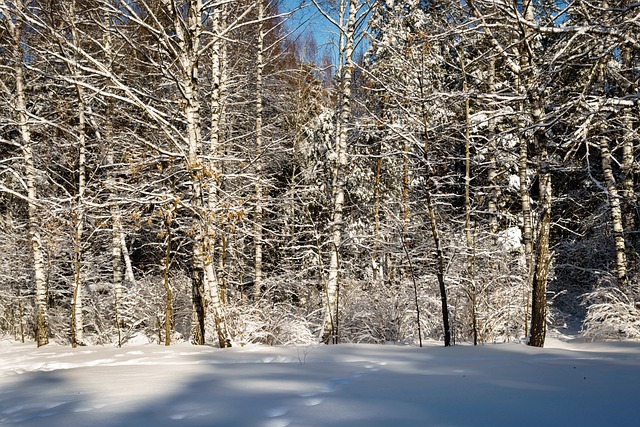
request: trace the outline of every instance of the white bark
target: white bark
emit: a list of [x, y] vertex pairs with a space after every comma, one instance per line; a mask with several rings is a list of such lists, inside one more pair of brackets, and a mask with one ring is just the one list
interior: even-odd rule
[[[126, 254], [127, 265], [126, 269], [131, 285], [136, 283], [127, 249], [125, 236], [122, 227], [122, 219], [119, 205], [115, 202], [116, 196], [116, 178], [114, 168], [115, 164], [114, 129], [114, 101], [107, 97], [105, 111], [105, 129], [104, 140], [94, 124], [97, 140], [107, 147], [106, 161], [107, 173], [107, 185], [111, 198], [110, 212], [111, 218], [111, 255], [113, 279], [114, 305], [114, 323], [118, 331], [118, 346], [122, 345], [121, 329], [124, 324], [123, 304], [123, 282], [124, 278], [123, 263], [123, 255]], [[109, 31], [105, 31], [103, 38], [103, 50], [109, 65], [113, 62], [112, 39]], [[103, 23], [107, 28], [111, 28], [111, 13], [105, 13]]]
[[[84, 327], [83, 319], [83, 289], [82, 264], [82, 251], [85, 213], [84, 200], [86, 188], [86, 109], [84, 99], [84, 88], [76, 83], [76, 91], [78, 106], [77, 146], [78, 150], [78, 172], [77, 192], [74, 204], [73, 224], [74, 228], [74, 287], [71, 307], [72, 311], [71, 339], [73, 348], [82, 343]], [[73, 47], [79, 47], [79, 41], [77, 29], [75, 25], [75, 2], [71, 2], [67, 17], [70, 22]], [[75, 81], [80, 81], [79, 71], [76, 66], [78, 60], [74, 58], [68, 62], [70, 71]]]
[[624, 227], [629, 230], [633, 230], [636, 224], [636, 220], [634, 211], [636, 205], [635, 188], [634, 169], [635, 149], [634, 144], [633, 121], [630, 116], [629, 112], [624, 121], [625, 125], [623, 145], [623, 161], [622, 166], [624, 178], [623, 179], [623, 199], [625, 203], [624, 216]]
[[[116, 224], [113, 225], [119, 229], [119, 233], [120, 249], [125, 264], [125, 268], [126, 278], [132, 286], [136, 284], [136, 281], [131, 260], [127, 246], [126, 240], [126, 236], [122, 228], [121, 220]], [[117, 237], [113, 236], [114, 240]]]
[[29, 120], [27, 109], [26, 90], [23, 63], [23, 39], [21, 14], [25, 7], [22, 0], [15, 0], [11, 6], [4, 0], [0, 1], [0, 19], [3, 19], [12, 39], [13, 70], [15, 79], [15, 118], [19, 131], [24, 162], [24, 179], [27, 189], [28, 213], [28, 226], [31, 249], [36, 298], [36, 339], [38, 347], [49, 344], [48, 298], [42, 240], [39, 229], [39, 204], [36, 181], [36, 172]]
[[263, 53], [264, 47], [263, 21], [265, 12], [264, 0], [256, 0], [258, 4], [257, 7], [258, 15], [256, 73], [256, 121], [255, 125], [256, 139], [256, 158], [255, 165], [256, 173], [255, 200], [254, 237], [254, 293], [257, 300], [261, 292], [263, 268], [263, 211], [264, 207], [263, 182], [264, 158], [263, 147], [263, 79], [264, 57]]
[[183, 24], [182, 18], [176, 11], [174, 25], [178, 42], [178, 61], [180, 65], [180, 78], [178, 82], [183, 98], [183, 112], [186, 124], [186, 137], [188, 145], [187, 166], [192, 185], [192, 202], [196, 215], [195, 220], [197, 230], [193, 247], [193, 303], [192, 342], [204, 345], [206, 304], [205, 295], [209, 292], [220, 347], [229, 347], [231, 342], [222, 311], [222, 305], [219, 297], [220, 293], [213, 265], [211, 230], [212, 226], [210, 204], [205, 203], [208, 177], [211, 171], [206, 170], [202, 157], [201, 112], [198, 76], [200, 49], [200, 38], [203, 32], [202, 19], [202, 0], [190, 0], [188, 6], [186, 28]]
[[[338, 343], [338, 299], [340, 280], [340, 262], [339, 258], [344, 224], [343, 212], [345, 199], [346, 171], [348, 161], [347, 152], [348, 124], [351, 114], [351, 86], [354, 67], [353, 55], [354, 49], [356, 13], [358, 0], [348, 0], [347, 23], [339, 30], [344, 31], [345, 39], [344, 50], [340, 52], [341, 61], [344, 61], [343, 71], [340, 81], [341, 93], [341, 100], [338, 130], [336, 134], [335, 149], [337, 156], [335, 166], [333, 187], [334, 193], [332, 221], [330, 229], [330, 254], [329, 271], [326, 289], [326, 310], [322, 335], [322, 342], [329, 343]], [[342, 2], [343, 7], [347, 6]]]
[[611, 154], [609, 148], [609, 143], [605, 137], [600, 137], [600, 141], [601, 163], [605, 182], [608, 194], [609, 203], [613, 227], [613, 233], [615, 242], [616, 256], [616, 275], [619, 286], [624, 286], [627, 282], [627, 271], [626, 248], [624, 236], [623, 218], [622, 213], [621, 200], [611, 166]]
[[[518, 173], [520, 184], [520, 196], [522, 220], [522, 231], [524, 246], [526, 273], [526, 289], [524, 298], [525, 312], [525, 334], [529, 333], [529, 316], [531, 297], [531, 291], [534, 285], [534, 274], [535, 262], [533, 249], [534, 245], [531, 205], [527, 175], [529, 157], [528, 148], [531, 136], [529, 132], [524, 132], [529, 124], [526, 119], [528, 117], [532, 119], [526, 100], [529, 96], [529, 92], [535, 83], [533, 78], [536, 74], [531, 61], [528, 43], [525, 39], [528, 33], [520, 34], [519, 47], [520, 63], [516, 70], [518, 92], [521, 98], [519, 120], [520, 140], [518, 166]], [[522, 5], [525, 10], [525, 14], [529, 19], [533, 19], [533, 10], [532, 3], [524, 0]]]
[[[123, 267], [122, 262], [123, 258], [123, 254], [120, 236], [123, 235], [120, 212], [117, 207], [112, 207], [111, 212], [111, 238], [113, 282], [114, 302], [114, 323], [119, 332], [123, 324], [123, 314], [122, 310], [123, 292]], [[119, 338], [119, 344], [121, 344], [120, 340]]]
[[[499, 228], [499, 211], [498, 207], [500, 195], [500, 189], [497, 183], [498, 173], [498, 169], [496, 157], [497, 148], [496, 137], [496, 119], [492, 115], [488, 121], [487, 131], [489, 140], [489, 165], [488, 176], [489, 192], [488, 211], [491, 216], [490, 223], [490, 228], [493, 233], [497, 232]], [[496, 92], [495, 77], [496, 73], [495, 64], [495, 59], [491, 58], [489, 62], [487, 85], [488, 93], [492, 95]]]
[[[625, 111], [623, 141], [623, 162], [622, 166], [623, 172], [623, 198], [625, 206], [624, 213], [624, 225], [627, 230], [635, 230], [637, 217], [635, 213], [636, 206], [634, 166], [635, 166], [635, 153], [636, 149], [634, 141], [637, 139], [637, 128], [634, 132], [634, 117], [638, 116], [640, 111], [636, 102], [636, 105]], [[638, 93], [638, 82], [634, 78], [633, 68], [634, 64], [632, 57], [630, 48], [622, 48], [622, 63], [627, 79], [632, 83], [628, 91], [630, 94]]]

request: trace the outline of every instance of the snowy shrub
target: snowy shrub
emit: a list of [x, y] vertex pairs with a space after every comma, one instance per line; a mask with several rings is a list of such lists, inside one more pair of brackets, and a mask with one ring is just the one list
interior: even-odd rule
[[22, 339], [23, 332], [28, 332], [24, 330], [25, 317], [24, 308], [18, 299], [13, 293], [6, 291], [0, 291], [0, 337], [5, 335], [8, 337], [10, 336], [17, 341]]
[[252, 301], [245, 297], [235, 301], [231, 301], [225, 306], [225, 311], [228, 327], [235, 343], [241, 345], [254, 344], [277, 345], [305, 345], [317, 343], [318, 338], [314, 331], [319, 329], [319, 323], [322, 313], [309, 313], [304, 307], [299, 304], [298, 298], [305, 286], [299, 285], [276, 284], [266, 279], [266, 288], [257, 301]]
[[284, 345], [307, 345], [317, 342], [317, 337], [313, 335], [305, 318], [291, 313], [284, 304], [262, 307], [249, 304], [230, 304], [226, 309], [227, 320], [231, 335], [235, 343], [243, 346], [249, 344]]
[[588, 305], [587, 312], [583, 325], [582, 333], [585, 339], [593, 341], [600, 340], [640, 339], [640, 303], [638, 297], [640, 290], [637, 286], [624, 290], [611, 286], [597, 289], [584, 295], [583, 303]]
[[[368, 283], [353, 280], [342, 285], [340, 299], [340, 340], [344, 342], [366, 343], [406, 342], [418, 343], [417, 315], [413, 293], [413, 286], [410, 281], [405, 280], [392, 285], [378, 280]], [[438, 291], [436, 287], [424, 286], [419, 290], [420, 318], [422, 337], [439, 339], [442, 331], [442, 321], [440, 315]], [[420, 283], [430, 283], [425, 280]]]
[[363, 284], [353, 281], [343, 285], [341, 291], [340, 320], [340, 337], [341, 341], [361, 343], [380, 343], [401, 340], [401, 331], [407, 304], [407, 299], [399, 287], [377, 286], [373, 289], [363, 289]]
[[[141, 332], [152, 340], [159, 342], [164, 342], [164, 327], [166, 303], [166, 293], [162, 276], [150, 275], [137, 281], [136, 285], [128, 287], [124, 292], [123, 301], [125, 318], [123, 332], [125, 336], [125, 341]], [[184, 272], [177, 272], [170, 277], [169, 283], [172, 289], [173, 298], [172, 303], [173, 317], [172, 322], [173, 328], [176, 332], [173, 338], [190, 335], [191, 301], [190, 295], [191, 287], [191, 280]]]
[[482, 342], [501, 342], [518, 341], [523, 339], [526, 331], [525, 319], [527, 318], [526, 307], [526, 294], [521, 286], [503, 286], [488, 294], [483, 304], [482, 310], [478, 315], [478, 334]]

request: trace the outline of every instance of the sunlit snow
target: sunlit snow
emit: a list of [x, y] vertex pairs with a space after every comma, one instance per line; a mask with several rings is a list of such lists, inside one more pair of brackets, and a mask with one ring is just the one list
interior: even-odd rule
[[153, 344], [127, 346], [122, 348], [93, 346], [74, 349], [52, 345], [38, 349], [32, 344], [0, 343], [0, 426], [258, 426], [262, 427], [347, 426], [615, 426], [637, 424], [637, 399], [640, 394], [640, 342], [602, 343], [580, 343], [551, 339], [543, 350], [519, 344], [458, 345], [447, 349], [434, 342], [423, 348], [395, 345], [352, 345], [296, 347], [249, 347], [226, 349], [193, 346], [184, 343], [166, 347]]

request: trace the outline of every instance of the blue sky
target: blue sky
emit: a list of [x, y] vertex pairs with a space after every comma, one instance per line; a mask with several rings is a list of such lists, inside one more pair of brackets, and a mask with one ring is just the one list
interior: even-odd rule
[[[337, 48], [338, 32], [335, 26], [328, 21], [317, 9], [311, 0], [281, 0], [281, 11], [288, 11], [296, 9], [302, 5], [307, 5], [300, 10], [294, 13], [290, 21], [289, 28], [295, 28], [302, 25], [300, 31], [308, 31], [313, 35], [320, 50], [319, 55], [323, 55], [328, 50], [335, 64], [337, 60]], [[330, 7], [325, 7], [325, 11], [333, 16]], [[326, 0], [317, 0], [320, 5], [328, 3]], [[360, 49], [366, 45], [361, 44]]]
[[[311, 33], [315, 39], [317, 44], [320, 49], [328, 49], [334, 52], [338, 33], [334, 26], [329, 23], [318, 11], [310, 0], [303, 1], [299, 0], [282, 0], [281, 11], [288, 11], [296, 9], [303, 3], [309, 5], [294, 13], [288, 26], [292, 29], [301, 26], [299, 31], [295, 34], [299, 35], [303, 31], [307, 31]], [[334, 57], [335, 53], [331, 55]]]

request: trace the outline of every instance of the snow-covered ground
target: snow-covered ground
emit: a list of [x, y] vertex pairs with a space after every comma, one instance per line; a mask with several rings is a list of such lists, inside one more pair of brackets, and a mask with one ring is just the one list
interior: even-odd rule
[[391, 426], [616, 426], [639, 425], [638, 400], [640, 393], [640, 342], [578, 343], [550, 340], [544, 349], [531, 348], [520, 344], [499, 344], [474, 347], [462, 344], [448, 349], [434, 343], [423, 348], [391, 345], [352, 345], [297, 347], [245, 347], [225, 350], [181, 344], [165, 347], [151, 344], [122, 347], [84, 347], [75, 349], [52, 345], [38, 349], [33, 346], [0, 341], [0, 425], [63, 427], [90, 426], [251, 426], [262, 427], [295, 426]]

